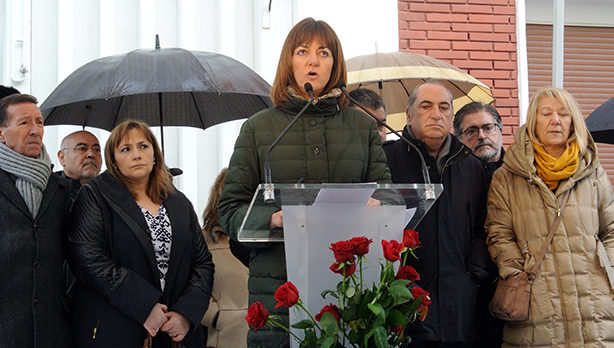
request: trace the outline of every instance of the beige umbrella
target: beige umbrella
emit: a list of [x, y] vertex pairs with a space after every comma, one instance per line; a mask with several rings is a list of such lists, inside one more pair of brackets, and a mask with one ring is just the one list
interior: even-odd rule
[[430, 79], [441, 81], [452, 92], [454, 99], [453, 103], [455, 112], [466, 104], [473, 101], [480, 101], [484, 103], [492, 103], [495, 99], [490, 88], [462, 70], [452, 65], [425, 55], [405, 52], [395, 52], [391, 53], [378, 53], [355, 57], [347, 60], [348, 80], [348, 91], [362, 87], [379, 93], [385, 101], [388, 114], [388, 122], [394, 129], [401, 130], [406, 123], [405, 111], [409, 94], [414, 87]]

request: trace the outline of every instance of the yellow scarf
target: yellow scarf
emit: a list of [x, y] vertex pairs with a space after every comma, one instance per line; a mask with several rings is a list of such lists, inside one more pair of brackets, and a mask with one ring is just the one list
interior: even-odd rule
[[567, 147], [563, 153], [558, 159], [548, 154], [542, 146], [537, 143], [533, 143], [534, 147], [535, 159], [537, 173], [552, 191], [558, 187], [560, 180], [568, 178], [576, 172], [579, 164], [579, 145], [574, 141]]

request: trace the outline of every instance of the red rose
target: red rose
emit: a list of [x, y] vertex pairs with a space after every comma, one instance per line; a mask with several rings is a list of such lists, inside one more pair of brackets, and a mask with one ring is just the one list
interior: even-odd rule
[[408, 230], [404, 230], [403, 237], [403, 243], [406, 247], [410, 249], [413, 249], [422, 243], [419, 240], [418, 232], [414, 230], [410, 229], [406, 229]]
[[327, 305], [323, 307], [319, 314], [316, 315], [315, 318], [318, 322], [320, 321], [322, 316], [325, 312], [330, 312], [336, 319], [339, 323], [341, 314], [340, 313], [339, 308], [331, 303], [332, 304]]
[[341, 266], [338, 262], [331, 265], [330, 270], [334, 272], [335, 273], [343, 275], [344, 268], [345, 268], [345, 276], [346, 278], [352, 275], [356, 270], [356, 268], [355, 259], [353, 258], [350, 262], [346, 262], [344, 267], [340, 267]]
[[404, 243], [399, 243], [395, 240], [391, 240], [390, 242], [383, 240], [382, 241], [382, 245], [383, 249], [384, 257], [387, 260], [393, 262], [400, 260], [400, 254], [402, 251], [404, 247]]
[[298, 302], [299, 297], [299, 293], [297, 289], [291, 282], [287, 282], [278, 288], [275, 294], [275, 298], [278, 302], [275, 308], [282, 306], [290, 308]]
[[263, 306], [261, 302], [255, 302], [249, 307], [246, 318], [245, 318], [248, 324], [254, 326], [254, 333], [260, 328], [266, 324], [268, 319], [269, 313]]
[[429, 296], [429, 292], [428, 292], [417, 286], [411, 289], [412, 296], [416, 299], [422, 295], [424, 295], [419, 306], [417, 307], [416, 311], [420, 311], [432, 303]]
[[369, 239], [363, 236], [364, 237], [355, 237], [350, 240], [350, 241], [353, 245], [355, 254], [359, 256], [366, 255], [369, 251], [369, 245], [374, 241], [371, 239]]
[[354, 244], [349, 241], [339, 241], [339, 242], [331, 244], [331, 246], [329, 249], [333, 251], [336, 262], [346, 262], [350, 260], [354, 257]]
[[413, 267], [405, 265], [400, 267], [396, 276], [396, 279], [405, 279], [413, 282], [421, 279], [419, 274]]
[[393, 332], [398, 333], [402, 330], [403, 326], [395, 326], [391, 325], [390, 330]]

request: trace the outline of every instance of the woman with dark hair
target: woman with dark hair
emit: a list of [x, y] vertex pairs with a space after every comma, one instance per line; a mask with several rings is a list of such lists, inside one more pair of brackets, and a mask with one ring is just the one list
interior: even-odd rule
[[[597, 150], [588, 130], [578, 104], [572, 95], [562, 89], [547, 87], [537, 91], [530, 100], [526, 124], [517, 131], [505, 157], [503, 166], [494, 173], [488, 197], [486, 224], [489, 251], [498, 268], [500, 277], [506, 279], [519, 273], [531, 271], [538, 264], [532, 288], [528, 320], [507, 323], [503, 331], [503, 347], [614, 347], [614, 301], [612, 297], [614, 282], [611, 266], [614, 261], [614, 196], [611, 184], [597, 157]], [[562, 216], [541, 264], [536, 261], [556, 216]], [[566, 206], [560, 207], [568, 196]]]
[[129, 120], [115, 127], [105, 146], [106, 171], [82, 187], [75, 202], [68, 231], [69, 264], [79, 282], [74, 295], [72, 323], [75, 347], [141, 347], [148, 335], [152, 335], [153, 347], [171, 347], [171, 341], [184, 343], [186, 347], [203, 347], [200, 322], [208, 306], [213, 280], [213, 265], [195, 213], [189, 200], [173, 186], [171, 174], [165, 168], [164, 159], [154, 135], [144, 122]]
[[[357, 183], [372, 182], [387, 183], [391, 182], [390, 176], [377, 127], [374, 121], [363, 112], [347, 107], [348, 102], [337, 86], [340, 79], [346, 80], [346, 67], [339, 39], [330, 26], [324, 22], [308, 18], [295, 25], [290, 32], [283, 46], [271, 94], [275, 107], [259, 112], [248, 119], [243, 125], [235, 146], [218, 209], [223, 229], [236, 241], [238, 231], [254, 193], [259, 184], [264, 182], [263, 171], [265, 155], [274, 140], [307, 103], [310, 97], [304, 85], [308, 82], [313, 88], [314, 100], [271, 153], [270, 160], [273, 183]], [[280, 315], [288, 326], [288, 309], [282, 307], [275, 309], [274, 294], [278, 287], [287, 282], [284, 243], [245, 243], [251, 249], [249, 289], [251, 303], [259, 301], [274, 314]], [[248, 337], [248, 347], [288, 347], [289, 335], [278, 329], [263, 327], [256, 332], [250, 331]], [[281, 210], [271, 205], [255, 207], [259, 229], [283, 228], [283, 215]]]

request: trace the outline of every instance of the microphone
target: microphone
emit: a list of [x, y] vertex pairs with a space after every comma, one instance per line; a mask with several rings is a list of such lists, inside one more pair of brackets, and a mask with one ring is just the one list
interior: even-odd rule
[[293, 125], [297, 122], [299, 118], [306, 110], [312, 103], [315, 98], [313, 94], [313, 88], [311, 84], [307, 82], [304, 86], [305, 91], [309, 94], [310, 100], [306, 104], [300, 111], [291, 121], [288, 125], [280, 134], [271, 145], [268, 150], [265, 156], [264, 166], [265, 188], [263, 194], [265, 203], [271, 203], [275, 202], [274, 185], [272, 181], [270, 163], [270, 154], [273, 149], [281, 140], [286, 134]]
[[432, 185], [427, 167], [423, 156], [421, 152], [415, 145], [386, 123], [374, 115], [374, 114], [364, 107], [353, 98], [349, 94], [346, 90], [346, 85], [344, 80], [340, 79], [337, 84], [337, 87], [340, 88], [343, 93], [347, 98], [361, 109], [377, 122], [385, 127], [402, 140], [410, 146], [416, 150], [419, 155], [421, 160], [421, 164], [423, 179], [427, 186], [425, 191], [426, 199], [435, 199], [434, 187]]

